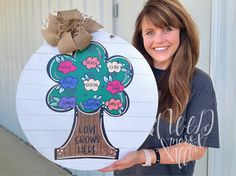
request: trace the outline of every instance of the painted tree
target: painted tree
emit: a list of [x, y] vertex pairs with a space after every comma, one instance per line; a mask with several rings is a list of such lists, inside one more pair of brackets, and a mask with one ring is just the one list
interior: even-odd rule
[[74, 110], [74, 121], [71, 133], [63, 145], [55, 149], [55, 159], [84, 158], [103, 158], [118, 159], [119, 149], [114, 147], [109, 141], [104, 128], [103, 117], [104, 112], [113, 117], [118, 117], [123, 115], [128, 110], [129, 104], [129, 99], [127, 94], [124, 89], [129, 85], [133, 77], [133, 69], [131, 63], [124, 57], [120, 55], [117, 55], [109, 57], [105, 48], [99, 43], [92, 41], [88, 48], [82, 51], [77, 51], [72, 55], [60, 54], [53, 57], [48, 63], [47, 68], [47, 72], [50, 78], [57, 83], [57, 84], [48, 91], [46, 98], [46, 102], [49, 108], [58, 112], [64, 112]]

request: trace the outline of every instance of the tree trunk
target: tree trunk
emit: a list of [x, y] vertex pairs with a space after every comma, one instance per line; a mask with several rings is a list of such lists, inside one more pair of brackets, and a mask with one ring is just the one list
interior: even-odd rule
[[93, 113], [85, 113], [78, 110], [75, 112], [74, 123], [70, 135], [65, 143], [60, 147], [55, 149], [55, 160], [63, 159], [86, 158], [95, 158], [114, 159], [118, 159], [119, 150], [111, 145], [106, 136], [103, 123], [103, 115], [100, 108], [97, 112]]

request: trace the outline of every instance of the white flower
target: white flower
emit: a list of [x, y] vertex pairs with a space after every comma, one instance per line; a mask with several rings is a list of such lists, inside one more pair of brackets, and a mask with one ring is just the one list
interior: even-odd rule
[[122, 64], [117, 62], [111, 62], [113, 63], [109, 62], [108, 61], [107, 65], [109, 72], [112, 72], [110, 73], [115, 72], [120, 72], [122, 67]]
[[100, 83], [100, 81], [99, 80], [89, 79], [90, 80], [86, 80], [84, 81], [85, 89], [89, 91], [90, 90], [97, 91], [99, 87]]

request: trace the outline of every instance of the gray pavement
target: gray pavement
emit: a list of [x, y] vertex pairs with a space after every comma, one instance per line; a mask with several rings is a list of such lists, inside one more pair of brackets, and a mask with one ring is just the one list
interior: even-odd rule
[[71, 174], [65, 170], [60, 167], [56, 165], [39, 154], [37, 151], [27, 144], [19, 139], [8, 131], [2, 127], [0, 125], [0, 176], [70, 176]]

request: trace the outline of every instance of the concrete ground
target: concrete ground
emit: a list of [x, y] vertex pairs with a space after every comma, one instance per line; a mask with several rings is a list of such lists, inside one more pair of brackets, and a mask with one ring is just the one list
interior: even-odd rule
[[42, 156], [35, 150], [30, 146], [19, 139], [8, 131], [2, 127], [0, 125], [0, 176], [70, 176], [71, 174], [65, 170], [58, 166], [53, 163]]

